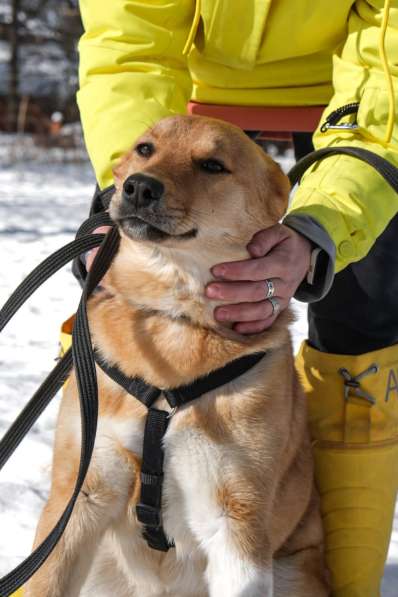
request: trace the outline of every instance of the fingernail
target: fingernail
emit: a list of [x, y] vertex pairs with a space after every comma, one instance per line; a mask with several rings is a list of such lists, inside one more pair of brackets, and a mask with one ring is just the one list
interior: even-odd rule
[[221, 320], [227, 320], [228, 318], [228, 311], [227, 311], [223, 309], [218, 309], [216, 312], [216, 319]]
[[222, 277], [226, 275], [227, 271], [225, 267], [223, 266], [214, 266], [212, 269], [212, 273], [217, 277]]
[[206, 295], [211, 298], [221, 298], [220, 289], [220, 287], [213, 284], [206, 288]]

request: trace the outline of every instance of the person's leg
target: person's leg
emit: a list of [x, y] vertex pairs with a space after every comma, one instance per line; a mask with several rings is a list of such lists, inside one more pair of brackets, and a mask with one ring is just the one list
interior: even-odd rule
[[398, 481], [398, 411], [397, 386], [394, 375], [398, 379], [398, 345], [356, 356], [321, 352], [304, 343], [296, 360], [297, 367], [308, 399], [310, 427], [313, 440], [317, 486], [321, 496], [321, 505], [326, 544], [326, 556], [332, 579], [333, 597], [378, 597], [390, 538]]
[[380, 593], [380, 584], [389, 543], [398, 483], [398, 255], [395, 247], [398, 234], [398, 217], [396, 217], [379, 238], [367, 257], [337, 274], [332, 289], [324, 300], [309, 305], [309, 340], [302, 347], [297, 359], [297, 366], [308, 398], [311, 433], [313, 438], [317, 485], [321, 494], [323, 521], [326, 534], [326, 555], [332, 577], [333, 597], [377, 597]]
[[314, 147], [312, 141], [312, 133], [302, 132], [292, 133], [293, 147], [296, 161], [297, 161], [306, 155], [314, 150]]

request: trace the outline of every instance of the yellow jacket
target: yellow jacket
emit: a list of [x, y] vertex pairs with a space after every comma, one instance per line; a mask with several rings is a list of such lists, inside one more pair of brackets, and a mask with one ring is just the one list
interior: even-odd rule
[[[383, 66], [379, 47], [384, 0], [375, 0], [244, 0], [80, 0], [85, 33], [80, 40], [80, 87], [78, 98], [87, 146], [100, 186], [112, 184], [111, 167], [145, 129], [161, 118], [172, 113], [184, 113], [189, 99], [201, 102], [248, 105], [327, 105], [324, 116], [339, 107], [352, 102], [360, 102], [357, 118], [359, 128], [355, 132], [343, 131], [316, 132], [314, 138], [316, 148], [338, 144], [361, 146], [378, 153], [398, 166], [398, 124], [388, 126], [387, 121], [393, 115], [392, 102], [398, 103], [388, 90], [388, 77]], [[290, 214], [309, 216], [322, 225], [336, 245], [336, 271], [365, 256], [375, 241], [398, 210], [398, 197], [371, 167], [353, 158], [340, 156], [326, 159], [307, 172], [290, 208]], [[385, 43], [391, 83], [398, 89], [398, 0], [391, 0]]]

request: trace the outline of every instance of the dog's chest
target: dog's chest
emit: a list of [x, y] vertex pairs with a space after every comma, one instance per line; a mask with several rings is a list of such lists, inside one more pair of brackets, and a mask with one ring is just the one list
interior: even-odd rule
[[[184, 519], [182, 512], [189, 514], [194, 511], [198, 515], [200, 510], [208, 512], [214, 500], [214, 492], [220, 480], [223, 459], [231, 458], [231, 453], [210, 439], [202, 429], [187, 425], [183, 425], [180, 420], [176, 426], [172, 417], [163, 441], [164, 453], [164, 463], [163, 500], [162, 513], [166, 529], [174, 532]], [[103, 473], [106, 478], [116, 476], [113, 454], [118, 453], [123, 460], [123, 453], [120, 448], [134, 455], [140, 461], [142, 457], [144, 440], [145, 417], [132, 419], [126, 421], [110, 417], [103, 417], [99, 419], [96, 447], [96, 465], [104, 468]]]
[[[227, 456], [199, 429], [173, 424], [172, 419], [164, 439], [164, 478], [162, 494], [162, 521], [167, 534], [177, 545], [165, 555], [148, 548], [142, 538], [142, 530], [127, 513], [126, 498], [121, 496], [120, 502], [125, 504], [120, 511], [120, 516], [114, 522], [111, 534], [106, 541], [113, 543], [111, 550], [120, 553], [120, 562], [126, 575], [137, 587], [140, 597], [150, 593], [157, 586], [168, 586], [169, 594], [176, 596], [183, 585], [189, 592], [203, 584], [206, 561], [205, 553], [200, 546], [201, 541], [209, 540], [217, 531], [217, 522], [223, 516], [215, 498], [223, 459]], [[131, 470], [126, 469], [123, 477], [123, 457], [119, 446], [141, 459], [142, 455], [145, 418], [123, 421], [110, 417], [105, 417], [99, 420], [97, 442], [98, 454], [108, 453], [102, 464], [109, 480], [121, 493], [131, 490]], [[119, 467], [112, 455], [120, 455]], [[135, 506], [130, 503], [131, 512]]]

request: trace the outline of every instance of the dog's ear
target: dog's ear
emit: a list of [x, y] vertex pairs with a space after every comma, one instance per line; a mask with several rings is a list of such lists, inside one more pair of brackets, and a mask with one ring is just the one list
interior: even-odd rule
[[282, 218], [286, 211], [288, 206], [289, 196], [291, 188], [290, 182], [288, 178], [284, 173], [279, 165], [279, 164], [274, 163], [274, 172], [270, 182], [270, 204], [271, 215], [278, 221]]
[[266, 208], [268, 213], [275, 222], [278, 222], [286, 212], [288, 205], [289, 195], [291, 188], [290, 182], [288, 178], [284, 173], [279, 165], [269, 156], [265, 154], [263, 150], [261, 150], [264, 167], [262, 174], [262, 186], [264, 195], [263, 199], [266, 203]]
[[119, 161], [112, 170], [114, 178], [115, 185], [117, 189], [120, 189], [124, 181], [127, 177], [129, 168], [129, 164], [132, 158], [132, 150], [130, 150], [121, 157]]

